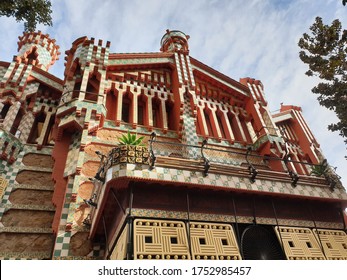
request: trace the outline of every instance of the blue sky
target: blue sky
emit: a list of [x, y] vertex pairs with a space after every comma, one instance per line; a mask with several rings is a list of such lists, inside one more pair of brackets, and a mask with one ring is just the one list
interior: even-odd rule
[[[62, 54], [59, 61], [49, 71], [63, 79], [64, 52], [70, 48], [73, 41], [82, 36], [86, 36], [111, 42], [111, 53], [134, 52], [159, 52], [161, 38], [167, 29], [178, 29], [190, 35], [189, 45], [191, 56], [227, 75], [236, 80], [245, 77], [250, 77], [261, 80], [265, 88], [265, 92], [271, 111], [279, 109], [281, 103], [302, 106], [304, 116], [321, 146], [325, 155], [332, 166], [336, 167], [345, 187], [347, 187], [347, 162], [344, 158], [347, 153], [342, 137], [327, 130], [327, 126], [336, 120], [334, 113], [320, 106], [311, 91], [317, 80], [305, 76], [306, 66], [299, 59], [297, 42], [303, 33], [308, 31], [316, 16], [322, 17], [324, 22], [330, 24], [334, 18], [339, 18], [343, 24], [347, 22], [347, 8], [342, 5], [341, 0], [189, 0], [126, 0], [53, 0], [53, 27], [38, 26], [38, 29], [56, 39]], [[17, 50], [17, 37], [23, 33], [23, 23], [17, 23], [14, 19], [1, 17], [0, 22], [1, 29], [0, 36], [0, 61], [11, 61]], [[342, 27], [347, 28], [347, 24]]]

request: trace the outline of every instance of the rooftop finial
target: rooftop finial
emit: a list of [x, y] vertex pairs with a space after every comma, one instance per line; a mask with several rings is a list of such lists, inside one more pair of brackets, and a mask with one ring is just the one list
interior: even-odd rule
[[162, 37], [161, 42], [161, 48], [160, 50], [164, 52], [181, 52], [187, 54], [189, 53], [188, 42], [189, 36], [180, 31], [176, 30], [169, 31], [171, 30], [167, 29], [166, 34]]

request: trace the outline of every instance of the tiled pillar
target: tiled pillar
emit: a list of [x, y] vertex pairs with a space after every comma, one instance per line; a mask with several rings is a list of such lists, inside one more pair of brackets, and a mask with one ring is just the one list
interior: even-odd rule
[[19, 101], [17, 101], [10, 107], [8, 112], [5, 118], [4, 123], [4, 127], [3, 125], [4, 130], [9, 131], [11, 130], [13, 124], [18, 112], [21, 105]]
[[[190, 98], [187, 94], [184, 94], [184, 108], [183, 117], [182, 136], [182, 140], [183, 144], [194, 145], [199, 145], [199, 139], [196, 132], [195, 119], [192, 113], [191, 107]], [[184, 153], [186, 157], [191, 158], [196, 158], [198, 153], [196, 148], [192, 148], [190, 147], [185, 149]]]

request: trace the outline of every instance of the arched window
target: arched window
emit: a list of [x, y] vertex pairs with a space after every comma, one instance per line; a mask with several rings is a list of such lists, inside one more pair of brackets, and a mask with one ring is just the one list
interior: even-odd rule
[[4, 120], [8, 112], [10, 107], [11, 107], [11, 104], [9, 103], [5, 103], [0, 113], [0, 119], [3, 120]]
[[44, 137], [43, 145], [54, 145], [53, 134], [53, 129], [55, 121], [55, 114], [54, 114], [50, 116], [50, 118], [46, 132], [45, 139]]
[[228, 128], [226, 128], [224, 123], [222, 119], [223, 117], [222, 113], [219, 110], [216, 114], [217, 121], [219, 126], [222, 138], [226, 139], [227, 138], [226, 129]]
[[239, 116], [239, 117], [242, 129], [244, 134], [246, 138], [246, 142], [250, 144], [253, 143], [252, 138], [250, 134], [249, 130], [247, 126], [247, 124], [244, 116], [240, 115]]
[[155, 97], [153, 98], [152, 99], [152, 109], [153, 127], [155, 127], [162, 128], [163, 126], [162, 118], [161, 114], [161, 102], [159, 98]]
[[89, 78], [86, 90], [85, 96], [85, 100], [96, 102], [97, 102], [99, 90], [99, 86], [100, 82], [94, 74], [91, 78]]
[[28, 138], [27, 143], [31, 144], [35, 144], [37, 143], [36, 139], [40, 137], [42, 131], [43, 125], [45, 121], [46, 115], [44, 112], [40, 112], [36, 114], [34, 122]]
[[233, 133], [236, 142], [237, 141], [243, 141], [243, 138], [241, 133], [240, 130], [236, 117], [233, 113], [229, 112], [227, 115], [228, 117], [229, 123]]
[[138, 118], [137, 123], [140, 125], [144, 125], [145, 117], [145, 106], [146, 106], [145, 102], [141, 99], [139, 100], [138, 101], [137, 116]]
[[77, 80], [75, 83], [72, 95], [72, 97], [70, 98], [74, 99], [79, 97], [80, 89], [81, 91], [81, 80]]
[[174, 130], [175, 128], [175, 119], [173, 107], [174, 105], [172, 101], [168, 99], [167, 101], [166, 99], [165, 105], [167, 121], [168, 130]]
[[26, 58], [28, 62], [28, 64], [37, 65], [38, 63], [38, 59], [37, 61], [38, 56], [37, 49], [35, 46], [27, 56]]
[[132, 104], [132, 100], [129, 96], [129, 93], [125, 93], [123, 96], [122, 108], [122, 112], [121, 119], [123, 122], [127, 122], [128, 123], [132, 121], [131, 114], [132, 110], [131, 106]]
[[207, 128], [208, 136], [213, 137], [214, 135], [213, 136], [213, 131], [210, 117], [209, 113], [207, 109], [204, 109], [203, 113], [204, 112], [205, 121]]
[[24, 114], [22, 109], [19, 109], [19, 110], [14, 121], [12, 126], [10, 130], [10, 133], [14, 135], [16, 135], [16, 137], [19, 137], [20, 135], [16, 133], [20, 123]]
[[106, 119], [113, 120], [117, 119], [116, 118], [117, 108], [117, 96], [116, 91], [108, 91], [106, 97], [106, 108], [107, 110]]

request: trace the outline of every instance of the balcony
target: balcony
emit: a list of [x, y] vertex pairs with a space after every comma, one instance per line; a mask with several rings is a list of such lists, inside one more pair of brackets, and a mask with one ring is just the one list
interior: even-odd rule
[[[100, 166], [93, 180], [94, 184], [93, 196], [86, 203], [92, 206], [88, 223], [93, 227], [100, 218], [109, 198], [115, 195], [114, 190], [126, 190], [134, 182], [138, 182], [144, 186], [151, 185], [165, 185], [196, 189], [222, 190], [227, 192], [248, 193], [287, 196], [291, 196], [298, 199], [305, 197], [309, 199], [325, 199], [333, 201], [341, 200], [347, 200], [346, 192], [339, 182], [329, 181], [327, 177], [319, 177], [304, 175], [299, 175], [290, 170], [276, 171], [269, 169], [268, 161], [281, 161], [284, 166], [288, 166], [288, 162], [296, 162], [289, 159], [263, 157], [250, 149], [240, 150], [212, 147], [205, 141], [199, 146], [155, 140], [156, 136], [152, 133], [148, 147], [136, 146], [118, 146], [114, 148], [106, 155], [98, 154], [100, 158]], [[126, 207], [121, 206], [122, 212], [126, 215]], [[118, 205], [123, 204], [117, 200]]]
[[79, 102], [84, 102], [92, 104], [104, 104], [104, 95], [93, 92], [88, 91], [72, 90], [73, 91], [68, 91], [64, 93], [61, 97], [59, 105], [57, 109], [57, 113], [59, 114], [68, 109], [74, 107], [81, 107], [81, 103]]

